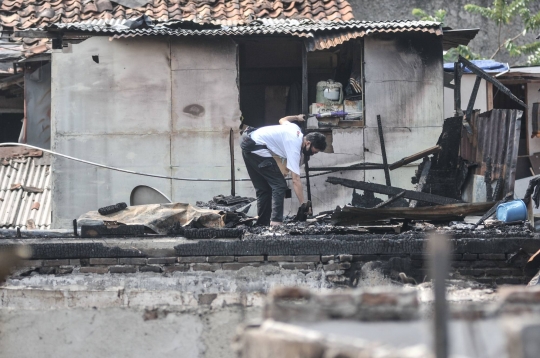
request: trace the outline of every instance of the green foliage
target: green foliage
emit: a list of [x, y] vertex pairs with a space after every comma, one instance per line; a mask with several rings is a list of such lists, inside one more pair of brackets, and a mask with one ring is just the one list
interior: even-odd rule
[[[511, 57], [527, 56], [527, 65], [536, 65], [540, 64], [540, 41], [536, 41], [528, 44], [517, 44], [518, 40], [529, 32], [540, 29], [540, 12], [536, 13], [531, 12], [530, 3], [537, 0], [493, 0], [490, 7], [485, 7], [473, 4], [468, 4], [464, 6], [465, 10], [473, 14], [479, 15], [495, 23], [498, 27], [498, 48], [489, 58], [493, 59], [504, 49]], [[444, 59], [446, 62], [453, 61], [460, 55], [470, 60], [477, 59], [488, 58], [485, 54], [478, 54], [474, 53], [466, 46], [459, 46], [450, 50], [445, 55]], [[415, 8], [411, 13], [422, 20], [445, 22], [446, 10], [437, 10], [433, 16], [421, 9]], [[511, 37], [507, 37], [503, 36], [503, 28], [512, 23], [517, 19], [523, 21], [523, 30]]]
[[447, 51], [444, 55], [444, 61], [445, 63], [450, 62], [456, 62], [458, 58], [458, 55], [460, 55], [466, 59], [468, 60], [472, 60], [483, 59], [483, 57], [482, 56], [471, 51], [469, 47], [463, 45], [459, 45], [455, 48], [453, 48]]
[[447, 11], [442, 9], [438, 10], [433, 14], [435, 15], [430, 15], [426, 12], [423, 10], [418, 8], [414, 8], [412, 11], [412, 15], [416, 16], [416, 17], [420, 18], [421, 21], [433, 21], [437, 22], [444, 23]]

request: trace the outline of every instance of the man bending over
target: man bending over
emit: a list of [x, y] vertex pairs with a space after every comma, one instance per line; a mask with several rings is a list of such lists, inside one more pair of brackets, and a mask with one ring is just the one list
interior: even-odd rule
[[246, 134], [241, 144], [243, 156], [248, 173], [256, 191], [258, 215], [257, 225], [280, 225], [283, 220], [283, 214], [284, 200], [287, 187], [285, 178], [289, 169], [292, 173], [293, 189], [300, 203], [305, 203], [300, 175], [300, 166], [308, 157], [326, 149], [326, 139], [323, 134], [315, 132], [303, 135], [299, 126], [290, 122], [295, 121], [304, 121], [304, 115], [283, 117], [279, 121], [280, 125], [268, 126], [257, 129]]

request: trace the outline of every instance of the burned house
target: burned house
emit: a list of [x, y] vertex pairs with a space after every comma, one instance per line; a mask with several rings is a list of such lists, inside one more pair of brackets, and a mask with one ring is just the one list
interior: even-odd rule
[[[27, 59], [15, 67], [29, 72], [27, 83], [36, 78], [45, 92], [35, 86], [26, 88], [26, 143], [48, 149], [41, 133], [50, 131], [50, 149], [69, 156], [127, 170], [189, 180], [164, 179], [127, 174], [55, 157], [52, 164], [52, 227], [70, 227], [72, 219], [87, 211], [116, 202], [127, 201], [133, 188], [143, 184], [154, 187], [174, 202], [193, 202], [231, 191], [231, 180], [235, 180], [234, 191], [241, 196], [254, 196], [237, 144], [240, 124], [256, 126], [275, 124], [284, 114], [309, 113], [317, 99], [317, 83], [331, 79], [341, 84], [344, 93], [352, 80], [358, 84], [352, 106], [358, 112], [354, 120], [345, 120], [324, 128], [312, 123], [305, 129], [325, 132], [331, 146], [309, 163], [312, 168], [344, 167], [361, 163], [383, 163], [377, 119], [380, 115], [386, 143], [386, 158], [389, 163], [435, 145], [443, 124], [443, 85], [442, 52], [460, 42], [459, 30], [445, 34], [439, 23], [422, 21], [354, 21], [350, 5], [343, 0], [321, 4], [309, 1], [285, 4], [278, 1], [261, 4], [193, 3], [172, 5], [158, 0], [138, 7], [130, 2], [56, 2], [44, 7], [34, 7], [25, 1], [2, 4], [4, 33], [24, 43]], [[317, 211], [328, 210], [352, 201], [352, 189], [325, 183], [326, 175], [311, 171], [309, 193]], [[385, 184], [385, 173], [381, 170], [347, 170], [339, 174], [345, 178]], [[412, 163], [391, 172], [392, 185], [409, 189], [418, 163]], [[286, 202], [286, 211], [292, 213], [298, 206], [292, 198]], [[50, 126], [42, 123], [50, 118]]]

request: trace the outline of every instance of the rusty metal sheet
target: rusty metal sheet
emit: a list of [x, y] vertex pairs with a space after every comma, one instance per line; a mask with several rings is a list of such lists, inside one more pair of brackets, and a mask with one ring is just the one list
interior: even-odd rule
[[[202, 23], [198, 29], [191, 25], [187, 26], [183, 24], [191, 24], [191, 21], [174, 21], [158, 24], [151, 28], [143, 29], [130, 29], [118, 20], [98, 20], [70, 23], [56, 23], [43, 28], [48, 31], [67, 31], [71, 33], [91, 33], [97, 35], [108, 35], [114, 38], [122, 38], [146, 36], [245, 36], [268, 35], [284, 35], [307, 38], [308, 51], [328, 49], [349, 40], [370, 34], [379, 33], [414, 32], [425, 32], [437, 35], [444, 35], [440, 23], [429, 21], [406, 21], [402, 20], [378, 21], [361, 21], [357, 20], [341, 21], [319, 21], [308, 19], [299, 20], [291, 19], [274, 20], [270, 19], [259, 19], [246, 24], [235, 26], [215, 25], [210, 28], [204, 28]], [[25, 33], [20, 31], [21, 36]]]
[[491, 157], [492, 167], [492, 172], [491, 177], [493, 181], [503, 177], [504, 183], [503, 196], [514, 189], [515, 175], [516, 171], [519, 140], [523, 111], [514, 109], [495, 109], [490, 111], [479, 114], [476, 111], [472, 116], [470, 124], [472, 129], [472, 135], [469, 135], [465, 129], [462, 129], [462, 137], [461, 141], [460, 154], [462, 158], [478, 164], [474, 174], [481, 175], [485, 175], [487, 167], [487, 160]]

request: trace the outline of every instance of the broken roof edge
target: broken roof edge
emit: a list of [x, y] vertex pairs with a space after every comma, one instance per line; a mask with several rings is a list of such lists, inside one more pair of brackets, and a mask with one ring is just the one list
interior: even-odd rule
[[429, 21], [415, 21], [403, 20], [383, 21], [337, 20], [333, 21], [325, 20], [299, 19], [256, 19], [247, 24], [233, 26], [219, 25], [182, 20], [157, 23], [153, 26], [148, 26], [136, 28], [130, 28], [127, 23], [131, 20], [116, 20], [112, 21], [104, 20], [73, 23], [55, 23], [43, 28], [36, 28], [14, 32], [15, 37], [39, 37], [46, 38], [57, 37], [59, 33], [82, 33], [97, 36], [129, 35], [128, 37], [156, 35], [169, 36], [207, 35], [211, 36], [222, 35], [265, 35], [277, 33], [287, 35], [298, 33], [308, 33], [338, 31], [342, 32], [356, 30], [363, 30], [367, 32], [404, 32], [427, 31], [442, 35], [441, 23]]
[[454, 30], [454, 29], [443, 28], [443, 51], [447, 51], [452, 48], [454, 48], [460, 45], [466, 46], [475, 38], [478, 33], [480, 29], [479, 28], [469, 29], [458, 29]]

